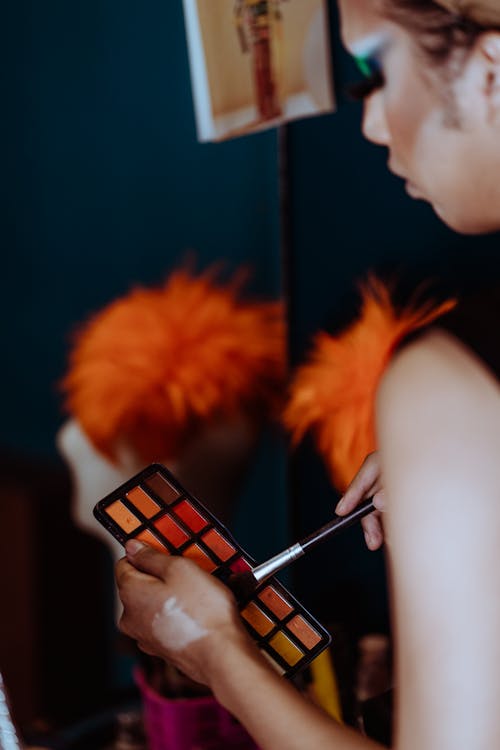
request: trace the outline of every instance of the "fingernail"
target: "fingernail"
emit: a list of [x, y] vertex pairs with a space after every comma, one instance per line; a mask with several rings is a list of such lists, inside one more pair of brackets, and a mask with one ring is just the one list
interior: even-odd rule
[[371, 546], [370, 545], [372, 542], [372, 537], [370, 533], [366, 532], [365, 533], [365, 539], [367, 546]]
[[344, 500], [342, 497], [341, 499], [338, 503], [335, 509], [335, 512], [338, 513], [343, 511], [345, 504]]
[[125, 546], [126, 551], [127, 555], [132, 557], [136, 555], [140, 551], [145, 548], [146, 545], [136, 540], [129, 540]]

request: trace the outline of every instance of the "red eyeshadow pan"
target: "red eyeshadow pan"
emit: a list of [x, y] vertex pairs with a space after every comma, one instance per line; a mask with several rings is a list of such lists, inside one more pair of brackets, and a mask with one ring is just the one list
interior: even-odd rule
[[159, 511], [159, 505], [143, 490], [139, 487], [136, 487], [127, 493], [126, 497], [132, 502], [145, 517], [149, 519]]
[[147, 529], [143, 529], [135, 538], [162, 552], [166, 554], [170, 554], [168, 549], [166, 547], [158, 538]]
[[291, 612], [293, 611], [293, 608], [272, 586], [268, 586], [258, 594], [258, 598], [280, 619], [282, 619]]
[[170, 504], [178, 498], [180, 493], [162, 476], [158, 472], [144, 481], [145, 484], [163, 500], [166, 504]]
[[174, 547], [180, 547], [183, 543], [189, 539], [188, 534], [168, 515], [165, 515], [154, 522], [153, 525]]
[[215, 553], [220, 560], [225, 561], [229, 559], [236, 551], [233, 545], [230, 544], [219, 532], [212, 528], [205, 534], [202, 537], [203, 542]]
[[230, 563], [230, 568], [234, 573], [245, 572], [251, 569], [251, 565], [243, 558], [241, 557]]
[[195, 533], [201, 530], [208, 525], [208, 521], [186, 500], [183, 500], [175, 506], [175, 514]]
[[182, 552], [183, 556], [192, 559], [200, 567], [206, 571], [210, 573], [214, 571], [218, 567], [201, 548], [197, 545], [192, 545]]
[[312, 649], [321, 641], [321, 637], [300, 615], [296, 615], [285, 625], [308, 649]]
[[139, 527], [141, 523], [139, 519], [119, 500], [118, 500], [106, 508], [106, 512], [120, 527], [125, 532], [129, 533]]

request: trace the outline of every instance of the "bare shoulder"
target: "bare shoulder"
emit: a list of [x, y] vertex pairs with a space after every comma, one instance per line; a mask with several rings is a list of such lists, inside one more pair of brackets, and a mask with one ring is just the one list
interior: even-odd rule
[[500, 394], [498, 382], [494, 375], [488, 368], [475, 354], [452, 335], [441, 329], [432, 329], [405, 347], [395, 356], [384, 377], [380, 391], [382, 398], [388, 395], [393, 389], [404, 390], [414, 389], [414, 395], [430, 395], [446, 384], [447, 388], [470, 390], [476, 388], [486, 389], [489, 395], [493, 397]]
[[499, 745], [500, 717], [489, 700], [500, 701], [500, 642], [496, 634], [500, 629], [500, 544], [500, 394], [496, 378], [471, 351], [450, 335], [437, 329], [412, 342], [396, 356], [381, 384], [377, 402], [377, 427], [383, 477], [388, 499], [386, 529], [390, 553], [393, 606], [397, 635], [398, 681], [401, 687], [398, 748], [449, 750], [459, 748], [491, 748]]

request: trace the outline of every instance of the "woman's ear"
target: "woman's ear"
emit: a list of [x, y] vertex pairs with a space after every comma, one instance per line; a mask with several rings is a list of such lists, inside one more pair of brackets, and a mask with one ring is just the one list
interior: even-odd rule
[[481, 75], [482, 85], [482, 92], [484, 99], [486, 116], [489, 124], [496, 125], [500, 125], [500, 32], [491, 31], [482, 34], [478, 41], [476, 51], [478, 59], [482, 69]]

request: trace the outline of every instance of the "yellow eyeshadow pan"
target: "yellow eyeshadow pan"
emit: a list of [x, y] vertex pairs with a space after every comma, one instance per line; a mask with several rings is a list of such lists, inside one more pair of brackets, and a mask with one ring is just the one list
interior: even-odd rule
[[131, 501], [146, 518], [150, 518], [159, 512], [160, 508], [158, 504], [143, 490], [139, 487], [135, 487], [126, 494], [127, 499]]
[[259, 608], [252, 600], [240, 613], [243, 618], [261, 635], [266, 635], [273, 629], [274, 625], [273, 621]]
[[[191, 559], [201, 568], [231, 586], [231, 579], [234, 574], [243, 573], [254, 567], [255, 562], [237, 543], [228, 531], [208, 509], [181, 486], [175, 477], [160, 464], [152, 464], [101, 500], [94, 509], [95, 516], [111, 534], [124, 545], [129, 539], [136, 539], [168, 555], [179, 555]], [[327, 631], [296, 600], [275, 577], [258, 586], [249, 599], [238, 602], [243, 623], [258, 647], [279, 674], [289, 677], [308, 664], [328, 645], [331, 639]]]
[[119, 500], [106, 508], [106, 512], [118, 525], [125, 532], [129, 533], [139, 527], [141, 523], [137, 517]]
[[304, 656], [304, 652], [299, 649], [281, 630], [269, 640], [269, 643], [275, 650], [290, 666], [294, 666]]

